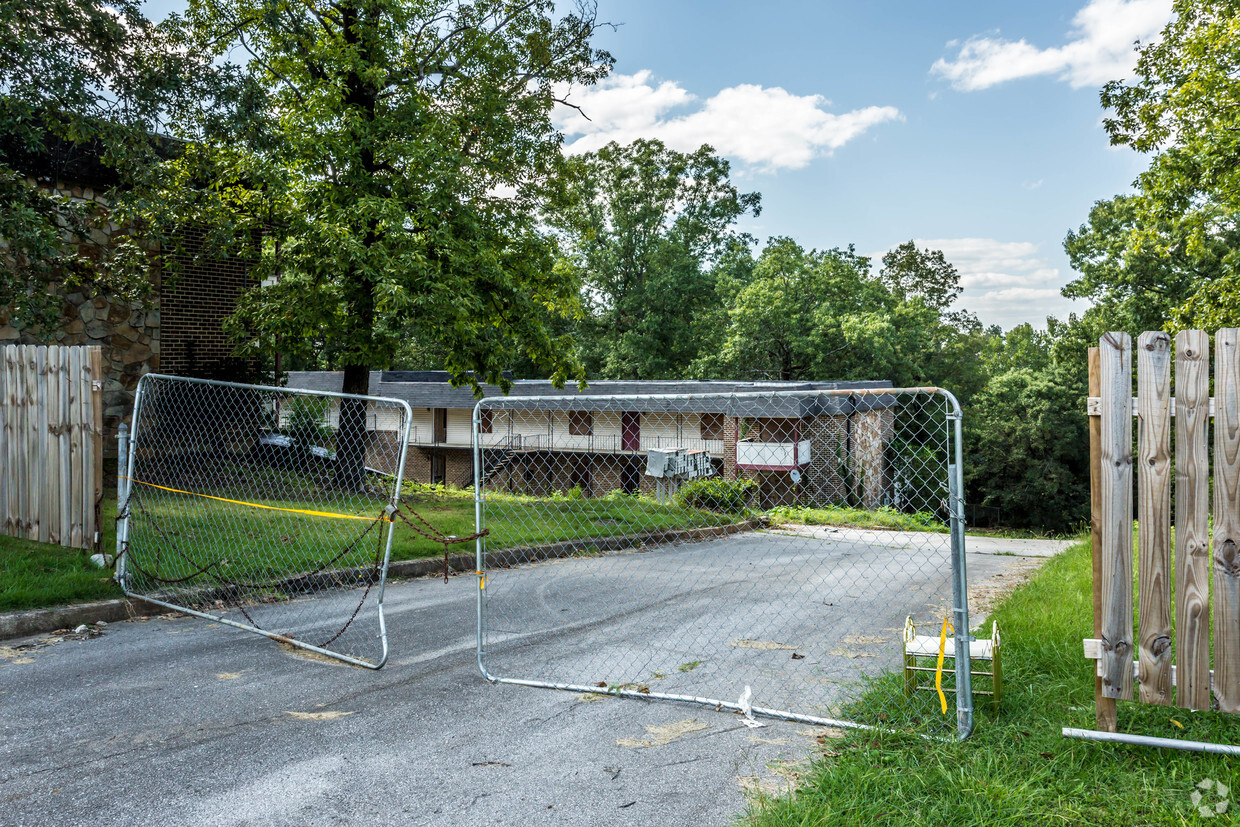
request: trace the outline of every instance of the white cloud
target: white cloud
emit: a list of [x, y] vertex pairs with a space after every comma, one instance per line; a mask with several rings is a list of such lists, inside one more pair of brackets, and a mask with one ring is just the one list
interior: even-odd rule
[[781, 88], [746, 84], [725, 88], [703, 102], [672, 81], [655, 82], [649, 70], [630, 75], [615, 75], [594, 87], [575, 90], [568, 99], [583, 110], [585, 117], [569, 107], [559, 107], [553, 117], [557, 127], [569, 138], [565, 151], [573, 154], [595, 150], [613, 140], [624, 144], [639, 138], [657, 138], [676, 150], [691, 151], [707, 142], [721, 154], [763, 171], [803, 168], [815, 158], [829, 154], [874, 126], [904, 117], [894, 106], [871, 106], [840, 114], [825, 111], [831, 103], [820, 95], [797, 96]]
[[[956, 238], [952, 239], [914, 239], [917, 247], [941, 250], [959, 272], [963, 291], [955, 307], [976, 313], [985, 324], [998, 324], [1006, 329], [1025, 322], [1044, 328], [1046, 315], [1065, 317], [1068, 312], [1082, 310], [1081, 304], [1064, 298], [1058, 292], [1065, 281], [1058, 269], [1039, 255], [1039, 246], [1031, 242], [1007, 242], [986, 238]], [[876, 262], [882, 257], [874, 256]]]
[[962, 44], [948, 43], [948, 48], [960, 47], [954, 59], [941, 58], [932, 65], [931, 73], [944, 78], [958, 91], [976, 91], [1021, 78], [1048, 75], [1067, 82], [1074, 88], [1100, 85], [1108, 81], [1126, 77], [1135, 66], [1134, 42], [1146, 42], [1159, 33], [1171, 16], [1171, 0], [1089, 0], [1075, 16], [1065, 44], [1041, 49], [1022, 39], [1014, 41], [1002, 38], [996, 33], [971, 37]]

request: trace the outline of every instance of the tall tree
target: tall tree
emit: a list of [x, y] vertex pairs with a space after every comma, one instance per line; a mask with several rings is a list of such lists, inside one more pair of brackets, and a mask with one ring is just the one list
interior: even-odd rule
[[1138, 251], [1144, 246], [1166, 256], [1218, 261], [1219, 275], [1204, 281], [1175, 313], [1182, 323], [1214, 327], [1240, 323], [1240, 253], [1235, 244], [1240, 208], [1240, 78], [1240, 0], [1174, 0], [1174, 15], [1158, 39], [1141, 47], [1134, 79], [1106, 84], [1101, 103], [1114, 113], [1104, 121], [1113, 143], [1154, 154], [1149, 167], [1137, 180], [1139, 221], [1128, 235], [1129, 246]]
[[1119, 196], [1096, 203], [1090, 212], [1088, 223], [1068, 233], [1063, 245], [1073, 267], [1081, 275], [1062, 289], [1065, 297], [1088, 299], [1095, 303], [1094, 313], [1104, 315], [1113, 329], [1137, 331], [1160, 328], [1181, 313], [1186, 302], [1211, 282], [1226, 274], [1222, 262], [1240, 242], [1236, 229], [1221, 229], [1198, 244], [1190, 244], [1189, 239], [1177, 231], [1176, 222], [1151, 216], [1137, 196]]
[[730, 165], [705, 144], [693, 153], [680, 153], [655, 140], [639, 140], [625, 147], [612, 142], [598, 151], [571, 158], [549, 220], [560, 233], [571, 264], [579, 271], [583, 285], [584, 315], [580, 325], [582, 349], [592, 373], [613, 378], [666, 378], [682, 376], [690, 363], [699, 356], [704, 333], [699, 324], [718, 306], [712, 266], [728, 246], [739, 241], [731, 227], [742, 215], [761, 211], [758, 193], [741, 194], [729, 179]]
[[[186, 18], [190, 48], [223, 59], [239, 48], [248, 60], [242, 69], [247, 82], [233, 118], [202, 112], [184, 128], [192, 147], [164, 172], [162, 209], [147, 217], [173, 239], [176, 226], [208, 216], [233, 219], [214, 236], [220, 244], [246, 239], [259, 227], [265, 236], [255, 268], [269, 283], [245, 296], [233, 325], [255, 348], [307, 351], [330, 341], [344, 370], [344, 391], [366, 394], [370, 369], [388, 365], [403, 339], [411, 334], [445, 355], [445, 366], [457, 382], [509, 384], [502, 371], [518, 352], [530, 356], [558, 381], [581, 374], [568, 342], [550, 335], [547, 312], [566, 312], [576, 300], [577, 286], [554, 267], [555, 244], [541, 233], [535, 216], [561, 160], [561, 137], [550, 124], [550, 111], [573, 84], [591, 84], [608, 73], [612, 58], [589, 44], [598, 24], [593, 6], [581, 5], [557, 20], [551, 0], [255, 0], [191, 0]], [[346, 404], [341, 421], [341, 468], [360, 476], [364, 411]]]
[[910, 239], [883, 255], [880, 276], [884, 284], [894, 293], [903, 298], [921, 297], [926, 305], [940, 312], [946, 311], [961, 293], [960, 279], [957, 271], [940, 250], [918, 249], [914, 241]]
[[[49, 332], [55, 328], [61, 306], [60, 289], [86, 285], [130, 299], [140, 296], [148, 285], [145, 252], [123, 232], [107, 243], [105, 202], [114, 206], [127, 196], [132, 179], [155, 160], [157, 147], [149, 133], [158, 127], [161, 113], [175, 101], [200, 95], [213, 72], [199, 56], [177, 49], [172, 28], [147, 21], [135, 0], [24, 0], [0, 6], [0, 302], [18, 322]], [[55, 194], [51, 187], [87, 172], [104, 185], [98, 202], [90, 203]]]

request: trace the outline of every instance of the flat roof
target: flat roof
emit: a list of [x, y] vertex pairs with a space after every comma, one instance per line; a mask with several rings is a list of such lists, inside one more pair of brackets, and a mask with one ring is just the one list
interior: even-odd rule
[[[837, 392], [852, 390], [879, 390], [893, 387], [888, 380], [822, 382], [818, 381], [636, 380], [597, 380], [580, 392], [574, 384], [557, 389], [549, 380], [515, 380], [507, 396], [497, 385], [482, 385], [483, 398], [495, 400], [494, 409], [660, 412], [688, 411], [739, 416], [801, 417], [890, 407], [895, 404], [895, 395], [869, 394], [851, 397]], [[472, 409], [477, 401], [470, 386], [453, 387], [443, 372], [370, 372], [369, 395], [399, 399], [416, 408]], [[287, 388], [339, 392], [344, 384], [342, 371], [289, 372]]]

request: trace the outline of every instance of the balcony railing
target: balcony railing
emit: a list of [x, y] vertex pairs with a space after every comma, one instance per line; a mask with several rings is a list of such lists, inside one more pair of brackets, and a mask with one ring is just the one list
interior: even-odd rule
[[[640, 435], [636, 444], [618, 434], [590, 435], [574, 435], [558, 429], [550, 433], [518, 434], [501, 431], [481, 435], [483, 446], [490, 449], [574, 451], [592, 453], [643, 453], [653, 449], [683, 448], [689, 451], [705, 451], [720, 457], [726, 448], [722, 439], [683, 438], [671, 436]], [[430, 429], [420, 429], [415, 426], [410, 431], [410, 443], [417, 445], [441, 445], [455, 447], [469, 447], [469, 442], [449, 441], [432, 441]]]
[[809, 464], [811, 460], [810, 440], [804, 439], [798, 441], [782, 442], [761, 442], [744, 440], [737, 442], [737, 467], [758, 470], [792, 470]]

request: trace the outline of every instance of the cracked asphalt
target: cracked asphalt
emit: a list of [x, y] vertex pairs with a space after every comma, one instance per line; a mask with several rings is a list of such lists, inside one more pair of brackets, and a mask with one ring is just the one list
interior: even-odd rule
[[[478, 674], [473, 624], [476, 580], [458, 576], [446, 584], [427, 580], [391, 583], [386, 598], [393, 655], [385, 669], [374, 672], [302, 657], [258, 636], [200, 619], [172, 616], [110, 624], [101, 633], [0, 642], [0, 825], [170, 824], [175, 825], [416, 824], [423, 825], [724, 825], [743, 814], [753, 790], [776, 794], [796, 780], [824, 729], [770, 720], [760, 730], [744, 727], [738, 715], [686, 704], [593, 696], [484, 682]], [[973, 580], [1000, 574], [1021, 560], [1059, 550], [1050, 544], [1009, 546], [990, 540], [968, 556]]]

